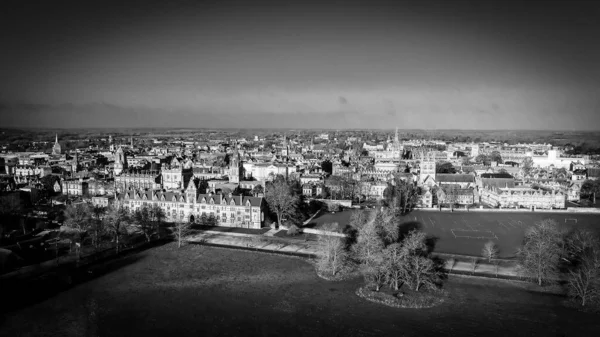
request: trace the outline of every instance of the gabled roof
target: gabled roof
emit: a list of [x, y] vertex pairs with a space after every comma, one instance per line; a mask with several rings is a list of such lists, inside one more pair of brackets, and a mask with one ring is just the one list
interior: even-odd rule
[[469, 174], [436, 174], [435, 180], [438, 182], [446, 182], [465, 183], [474, 182], [474, 176]]
[[513, 176], [508, 173], [483, 173], [482, 175], [481, 173], [481, 178], [498, 178], [513, 179]]

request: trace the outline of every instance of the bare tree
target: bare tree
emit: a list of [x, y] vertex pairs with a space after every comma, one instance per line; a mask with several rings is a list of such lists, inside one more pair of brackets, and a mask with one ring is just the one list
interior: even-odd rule
[[320, 253], [317, 262], [317, 266], [320, 271], [330, 273], [334, 276], [341, 271], [342, 271], [347, 264], [348, 260], [348, 256], [343, 239], [336, 236], [320, 235], [318, 240], [320, 245], [319, 247]]
[[181, 248], [184, 238], [188, 236], [190, 234], [191, 228], [191, 224], [188, 222], [179, 221], [174, 223], [174, 229], [173, 233], [178, 244], [178, 248]]
[[120, 203], [116, 202], [108, 208], [107, 213], [103, 220], [105, 224], [107, 231], [112, 235], [113, 239], [116, 244], [116, 250], [117, 254], [119, 253], [120, 243], [120, 239], [128, 234], [129, 220], [129, 216], [127, 211]]
[[400, 243], [394, 243], [389, 246], [384, 250], [385, 262], [385, 268], [387, 271], [386, 275], [388, 284], [395, 290], [397, 291], [403, 282], [409, 281], [409, 273], [408, 264], [405, 253]]
[[536, 279], [537, 283], [541, 286], [543, 282], [556, 276], [559, 266], [560, 259], [562, 254], [562, 233], [556, 221], [551, 219], [545, 219], [530, 227], [526, 233], [522, 247], [517, 252], [519, 263], [518, 267], [523, 273]]
[[154, 223], [154, 225], [156, 230], [159, 235], [160, 235], [160, 229], [162, 224], [166, 217], [165, 211], [158, 204], [154, 203], [150, 206], [149, 213], [150, 220]]
[[356, 257], [360, 261], [362, 265], [368, 265], [373, 258], [378, 258], [377, 254], [383, 250], [385, 246], [381, 233], [382, 231], [375, 221], [375, 219], [372, 219], [359, 230], [356, 244], [353, 246]]
[[65, 219], [64, 221], [64, 225], [72, 229], [84, 232], [92, 218], [92, 210], [87, 203], [80, 203], [78, 204], [72, 204], [67, 207], [64, 212]]
[[433, 288], [439, 279], [439, 275], [431, 258], [424, 256], [416, 255], [409, 258], [410, 272], [413, 277], [413, 290], [418, 292], [422, 286]]
[[90, 222], [87, 228], [87, 231], [92, 241], [92, 246], [97, 250], [100, 245], [102, 238], [106, 233], [106, 227], [104, 222], [102, 221], [103, 217], [106, 213], [106, 208], [104, 207], [95, 206], [92, 210], [93, 216], [94, 214], [94, 219]]
[[265, 198], [270, 209], [276, 214], [278, 225], [281, 225], [284, 216], [292, 216], [296, 213], [298, 206], [299, 198], [283, 176], [277, 176], [273, 181], [267, 184], [265, 194]]
[[146, 238], [147, 242], [150, 242], [152, 235], [156, 233], [157, 227], [157, 223], [153, 219], [153, 212], [151, 208], [147, 205], [143, 205], [143, 206], [135, 210], [133, 214], [133, 220], [138, 229], [139, 229]]
[[427, 248], [426, 241], [426, 234], [420, 231], [413, 230], [402, 240], [402, 248], [407, 260], [407, 267], [408, 283], [412, 286], [413, 290], [418, 291], [422, 286], [433, 287], [440, 281], [440, 272], [430, 255]]
[[569, 293], [572, 297], [581, 301], [581, 305], [584, 306], [588, 303], [600, 297], [600, 253], [596, 250], [590, 250], [581, 257], [579, 265], [574, 269], [576, 270], [569, 271], [568, 286], [569, 284]]
[[375, 291], [380, 291], [381, 287], [384, 285], [387, 273], [383, 257], [381, 253], [378, 253], [376, 259], [372, 259], [370, 263], [364, 267], [364, 275], [366, 280], [368, 284], [375, 286]]
[[582, 229], [578, 228], [568, 234], [565, 240], [566, 259], [572, 266], [569, 272], [568, 283], [569, 295], [575, 299], [579, 299], [582, 307], [600, 297], [600, 241], [594, 233], [586, 229]]
[[497, 246], [494, 242], [490, 240], [484, 244], [484, 246], [482, 250], [482, 256], [489, 261], [487, 263], [491, 263], [492, 260], [497, 258], [498, 254], [498, 250]]

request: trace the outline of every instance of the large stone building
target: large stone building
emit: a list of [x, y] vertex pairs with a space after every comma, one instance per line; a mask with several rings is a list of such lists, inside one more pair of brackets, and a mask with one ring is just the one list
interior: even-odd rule
[[128, 190], [118, 198], [129, 211], [133, 211], [144, 205], [156, 204], [164, 210], [168, 221], [181, 221], [198, 222], [202, 216], [214, 216], [220, 226], [251, 228], [261, 228], [264, 222], [264, 205], [263, 198], [237, 195], [205, 194], [198, 193], [197, 181], [191, 180], [184, 190], [173, 190], [169, 191], [159, 190]]
[[502, 188], [492, 186], [486, 187], [479, 191], [481, 203], [494, 207], [507, 208], [514, 207], [537, 208], [544, 209], [561, 208], [565, 208], [566, 200], [566, 195], [560, 191], [558, 192], [554, 190], [550, 191], [542, 189], [534, 189], [526, 187]]
[[74, 179], [64, 179], [62, 182], [62, 189], [63, 193], [72, 196], [88, 196], [88, 183], [87, 179], [79, 178]]
[[161, 169], [162, 180], [162, 184], [163, 188], [168, 189], [181, 189], [192, 179], [193, 175], [193, 170], [191, 161], [186, 161], [174, 157], [168, 165], [163, 165]]
[[128, 189], [156, 189], [161, 187], [161, 178], [159, 174], [148, 172], [138, 172], [136, 173], [123, 173], [119, 176], [115, 176], [115, 186], [116, 190], [120, 193]]

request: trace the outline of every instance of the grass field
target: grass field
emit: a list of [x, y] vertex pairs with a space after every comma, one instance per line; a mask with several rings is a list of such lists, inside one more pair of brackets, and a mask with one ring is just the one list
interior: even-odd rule
[[[596, 314], [578, 312], [563, 306], [561, 297], [534, 292], [491, 280], [452, 278], [444, 285], [450, 297], [441, 305], [431, 309], [397, 309], [370, 302], [357, 296], [354, 292], [365, 283], [362, 278], [336, 282], [328, 282], [317, 277], [313, 266], [305, 260], [274, 255], [190, 245], [179, 249], [172, 243], [117, 260], [93, 270], [92, 278], [54, 295], [41, 298], [38, 303], [0, 315], [0, 336], [128, 336], [355, 336], [595, 336], [600, 326]], [[4, 296], [3, 309], [13, 308], [15, 303], [22, 303], [18, 296]], [[38, 288], [31, 284], [22, 284], [22, 290], [12, 289], [12, 293], [24, 294]], [[52, 285], [46, 280], [37, 287], [48, 288]]]
[[[526, 228], [538, 221], [550, 218], [555, 220], [562, 226], [569, 228], [577, 227], [588, 228], [600, 234], [600, 215], [590, 214], [574, 214], [527, 212], [520, 213], [508, 212], [471, 212], [467, 213], [461, 212], [451, 213], [447, 212], [415, 211], [401, 219], [401, 231], [406, 232], [411, 229], [420, 229], [437, 239], [435, 248], [435, 252], [479, 256], [485, 242], [491, 240], [497, 243], [500, 250], [500, 258], [511, 258], [515, 256], [515, 252], [522, 242], [523, 236]], [[352, 211], [343, 211], [345, 212], [326, 213], [316, 218], [310, 223], [317, 229], [325, 223], [338, 222], [342, 227], [349, 222]]]

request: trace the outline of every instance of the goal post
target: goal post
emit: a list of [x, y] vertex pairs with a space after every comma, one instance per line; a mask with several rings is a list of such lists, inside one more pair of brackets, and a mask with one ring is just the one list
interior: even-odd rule
[[577, 219], [575, 218], [565, 218], [565, 223], [572, 222], [577, 223]]

